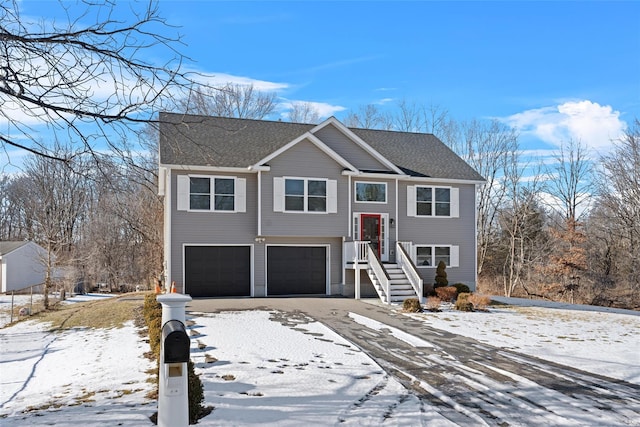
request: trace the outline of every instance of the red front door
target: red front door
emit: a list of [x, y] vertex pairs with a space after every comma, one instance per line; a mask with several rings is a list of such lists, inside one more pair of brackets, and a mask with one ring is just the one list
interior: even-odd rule
[[361, 214], [361, 219], [360, 240], [366, 241], [370, 241], [374, 247], [377, 253], [379, 258], [381, 257], [381, 247], [380, 243], [381, 229], [381, 215], [377, 214]]

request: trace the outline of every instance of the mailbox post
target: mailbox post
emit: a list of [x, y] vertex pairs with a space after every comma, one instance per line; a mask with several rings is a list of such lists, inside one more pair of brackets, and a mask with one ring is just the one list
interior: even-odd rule
[[186, 320], [185, 311], [186, 304], [192, 300], [190, 296], [174, 293], [157, 296], [157, 300], [162, 306], [162, 337], [160, 357], [159, 376], [158, 419], [157, 426], [162, 427], [187, 427], [189, 423], [188, 406], [188, 374], [187, 365], [190, 353], [190, 339], [186, 331], [185, 324]]

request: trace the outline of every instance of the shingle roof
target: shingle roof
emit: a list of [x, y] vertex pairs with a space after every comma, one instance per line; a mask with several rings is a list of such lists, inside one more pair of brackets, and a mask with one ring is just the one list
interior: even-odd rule
[[7, 254], [15, 250], [28, 243], [27, 241], [0, 241], [0, 256], [6, 254]]
[[[170, 113], [160, 113], [160, 164], [177, 165], [230, 167], [245, 168], [256, 163], [303, 134], [313, 129], [317, 125], [284, 122], [190, 115]], [[436, 137], [430, 134], [350, 128], [353, 133], [409, 175], [447, 179], [470, 180], [484, 180], [479, 174]]]

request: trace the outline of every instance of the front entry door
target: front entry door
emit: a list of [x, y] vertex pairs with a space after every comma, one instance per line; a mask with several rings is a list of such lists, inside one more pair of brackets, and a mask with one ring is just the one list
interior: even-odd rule
[[360, 239], [366, 241], [370, 241], [377, 253], [379, 258], [381, 257], [381, 215], [377, 214], [361, 214], [361, 222]]

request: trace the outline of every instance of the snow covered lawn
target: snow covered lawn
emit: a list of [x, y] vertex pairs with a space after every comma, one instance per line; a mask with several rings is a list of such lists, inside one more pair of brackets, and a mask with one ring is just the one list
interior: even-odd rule
[[489, 312], [461, 312], [448, 308], [438, 313], [427, 312], [409, 315], [421, 320], [432, 327], [475, 339], [484, 343], [580, 369], [589, 372], [623, 380], [640, 385], [640, 312], [599, 307], [493, 297], [510, 305], [505, 307], [492, 307]]
[[[199, 422], [200, 426], [218, 426], [260, 424], [279, 426], [319, 425], [451, 425], [433, 408], [422, 404], [357, 348], [321, 324], [301, 317], [297, 323], [290, 317], [284, 323], [276, 311], [244, 311], [211, 314], [188, 313], [192, 343], [191, 354], [205, 387], [205, 404], [215, 406], [215, 410]], [[45, 425], [68, 426], [97, 426], [112, 425], [135, 426], [152, 425], [147, 418], [157, 410], [155, 401], [149, 400], [145, 394], [155, 386], [147, 382], [147, 371], [156, 365], [142, 356], [149, 348], [132, 323], [113, 329], [77, 329], [49, 332], [46, 325], [26, 321], [0, 330], [0, 425], [22, 426]], [[583, 311], [566, 307], [561, 309], [509, 306], [490, 309], [489, 313], [464, 313], [453, 311], [409, 315], [436, 328], [475, 338], [479, 341], [638, 384], [640, 377], [640, 313], [627, 312]], [[423, 340], [362, 316], [352, 315], [352, 319], [372, 329], [387, 328], [405, 342], [429, 345]]]

